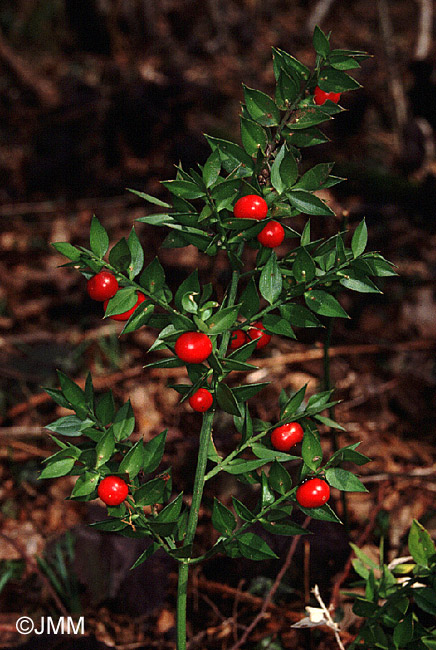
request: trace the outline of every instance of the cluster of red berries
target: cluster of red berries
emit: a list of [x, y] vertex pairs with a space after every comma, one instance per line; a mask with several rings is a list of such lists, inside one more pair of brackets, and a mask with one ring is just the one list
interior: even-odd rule
[[[117, 293], [119, 286], [117, 279], [113, 274], [107, 271], [101, 271], [87, 281], [87, 291], [89, 296], [94, 300], [102, 302], [105, 310], [106, 310], [109, 300]], [[137, 291], [137, 301], [133, 307], [125, 312], [118, 314], [111, 315], [109, 318], [119, 321], [127, 321], [141, 303], [146, 300], [145, 294]]]
[[[266, 218], [268, 211], [268, 206], [265, 200], [261, 197], [257, 195], [247, 195], [239, 198], [234, 207], [233, 213], [236, 218], [262, 220]], [[274, 248], [280, 245], [284, 241], [285, 233], [283, 226], [278, 221], [269, 221], [259, 233], [257, 236], [258, 241], [264, 246], [268, 248]]]

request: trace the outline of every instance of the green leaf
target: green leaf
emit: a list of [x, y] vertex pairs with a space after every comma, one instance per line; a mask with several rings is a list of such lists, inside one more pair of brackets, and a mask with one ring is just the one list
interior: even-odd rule
[[124, 237], [114, 245], [109, 254], [109, 260], [110, 264], [120, 271], [124, 271], [128, 270], [131, 263], [131, 254], [129, 246], [125, 238]]
[[318, 437], [308, 427], [305, 431], [302, 443], [302, 456], [305, 463], [310, 469], [315, 470], [319, 467], [322, 461], [322, 448]]
[[237, 538], [238, 546], [242, 556], [252, 560], [278, 559], [278, 556], [274, 553], [263, 539], [254, 533], [248, 532], [241, 535]]
[[259, 150], [265, 153], [266, 147], [268, 142], [268, 138], [266, 133], [262, 126], [256, 122], [247, 118], [240, 116], [241, 128], [241, 137], [244, 148], [250, 156], [257, 156]]
[[350, 318], [335, 297], [323, 291], [319, 290], [313, 290], [304, 292], [305, 303], [308, 307], [317, 314], [332, 317]]
[[307, 387], [307, 383], [305, 385], [292, 395], [292, 396], [286, 403], [283, 408], [281, 412], [281, 419], [286, 419], [291, 416], [294, 416], [298, 411], [304, 399], [305, 394]]
[[271, 183], [276, 191], [280, 194], [294, 184], [298, 174], [298, 168], [296, 160], [290, 151], [288, 151], [285, 144], [283, 144], [277, 154], [271, 169]]
[[237, 401], [243, 403], [247, 400], [253, 397], [265, 387], [269, 385], [269, 382], [264, 382], [262, 383], [256, 383], [239, 386], [232, 388], [232, 394], [236, 397]]
[[218, 150], [223, 167], [228, 173], [233, 172], [234, 178], [239, 178], [251, 175], [254, 169], [254, 164], [252, 158], [246, 153], [242, 147], [232, 142], [206, 135], [205, 137], [213, 151]]
[[278, 535], [290, 536], [306, 534], [310, 533], [304, 528], [293, 522], [285, 521], [287, 522], [275, 521], [269, 522], [263, 519], [260, 519], [260, 522], [264, 529], [270, 533]]
[[318, 128], [306, 128], [301, 131], [292, 129], [285, 132], [285, 136], [288, 143], [289, 144], [295, 147], [302, 148], [323, 144], [329, 141], [329, 138], [322, 133]]
[[157, 542], [153, 542], [146, 550], [144, 550], [142, 554], [141, 554], [130, 568], [130, 570], [132, 570], [136, 568], [142, 564], [148, 559], [157, 551], [158, 551], [161, 545]]
[[[324, 106], [323, 107], [311, 106], [313, 105], [300, 108], [292, 115], [291, 120], [288, 124], [288, 129], [291, 134], [295, 131], [304, 130], [332, 119], [331, 116]], [[297, 145], [293, 142], [292, 144]]]
[[312, 258], [305, 248], [301, 246], [297, 253], [292, 267], [292, 271], [293, 275], [298, 282], [303, 282], [307, 283], [311, 282], [314, 278], [316, 274], [316, 267], [314, 262]]
[[233, 506], [237, 515], [244, 521], [248, 522], [253, 520], [255, 516], [246, 506], [235, 497], [232, 497]]
[[271, 487], [281, 495], [284, 495], [292, 489], [292, 479], [287, 471], [280, 462], [274, 461], [270, 469], [269, 476], [269, 480]]
[[308, 170], [299, 180], [294, 187], [308, 191], [315, 191], [321, 188], [326, 181], [333, 167], [334, 163], [320, 163]]
[[145, 473], [150, 473], [158, 467], [162, 459], [166, 440], [167, 430], [165, 430], [157, 435], [144, 445], [144, 463], [142, 468]]
[[[47, 388], [43, 388], [44, 391], [52, 398], [55, 403], [67, 409], [71, 410], [71, 406], [67, 399], [65, 398], [60, 390], [56, 389]], [[50, 427], [45, 427], [48, 428]]]
[[173, 194], [178, 197], [189, 199], [194, 199], [199, 198], [205, 196], [204, 190], [198, 186], [195, 182], [186, 180], [171, 180], [167, 181], [163, 181], [162, 184], [164, 186]]
[[287, 197], [292, 206], [299, 210], [302, 213], [311, 215], [334, 216], [334, 211], [329, 208], [322, 200], [313, 194], [304, 190], [298, 189], [287, 192]]
[[87, 496], [91, 494], [96, 490], [99, 480], [99, 475], [97, 472], [89, 471], [85, 471], [84, 474], [80, 475], [77, 479], [73, 489], [70, 496], [75, 498], [80, 497]]
[[295, 77], [288, 74], [285, 70], [281, 69], [279, 72], [275, 94], [275, 99], [279, 108], [284, 110], [297, 99], [300, 91], [300, 82]]
[[96, 446], [96, 463], [95, 467], [98, 468], [102, 465], [106, 463], [112, 456], [114, 452], [115, 448], [115, 442], [113, 432], [113, 430], [109, 429], [98, 442]]
[[426, 529], [416, 520], [413, 520], [408, 537], [408, 541], [409, 551], [416, 563], [421, 566], [428, 568], [430, 559], [436, 552], [435, 545]]
[[216, 393], [217, 401], [221, 409], [228, 413], [238, 416], [240, 415], [240, 410], [236, 399], [231, 389], [224, 383], [220, 382], [217, 386]]
[[342, 523], [339, 518], [327, 503], [322, 506], [315, 508], [305, 508], [299, 505], [300, 510], [305, 514], [315, 519], [323, 521], [328, 521], [336, 523]]
[[55, 250], [69, 259], [73, 261], [79, 261], [81, 256], [80, 251], [74, 246], [67, 242], [56, 242], [51, 244]]
[[149, 265], [144, 270], [140, 277], [140, 285], [151, 294], [155, 294], [162, 290], [165, 284], [165, 272], [158, 258], [156, 256]]
[[112, 532], [123, 530], [127, 525], [118, 518], [111, 518], [100, 521], [91, 523], [88, 525], [98, 530]]
[[57, 372], [62, 392], [64, 396], [79, 416], [86, 416], [88, 413], [84, 391], [74, 382], [59, 370]]
[[[279, 66], [278, 70], [283, 69], [293, 76], [295, 76], [299, 79], [303, 79], [308, 80], [310, 75], [310, 70], [303, 64], [287, 52], [278, 48], [273, 47], [272, 50], [275, 63], [279, 62]], [[277, 77], [277, 71], [275, 66], [276, 79]]]
[[250, 472], [264, 465], [265, 461], [264, 459], [248, 460], [240, 458], [236, 458], [222, 467], [222, 470], [230, 474], [234, 475], [238, 475]]
[[341, 277], [340, 282], [341, 285], [349, 289], [362, 293], [382, 293], [378, 288], [369, 278], [357, 271], [353, 269], [347, 269], [345, 277]]
[[122, 330], [120, 334], [126, 334], [137, 330], [141, 327], [147, 324], [150, 320], [153, 314], [154, 310], [154, 305], [148, 301], [144, 301], [140, 303], [133, 313], [129, 318]]
[[345, 431], [345, 428], [343, 427], [338, 423], [334, 420], [328, 417], [319, 415], [314, 415], [314, 418], [323, 424], [331, 428], [333, 428]]
[[126, 190], [144, 199], [150, 203], [163, 207], [168, 208], [172, 207], [167, 203], [163, 201], [144, 192], [139, 191], [129, 188]]
[[240, 188], [240, 180], [236, 178], [226, 180], [222, 180], [213, 187], [211, 191], [211, 195], [215, 202], [215, 208], [219, 211], [225, 208], [231, 210], [237, 195]]
[[346, 470], [337, 467], [326, 469], [326, 480], [331, 486], [342, 491], [357, 492], [366, 492], [368, 491], [358, 478], [352, 473]]
[[55, 478], [64, 476], [70, 472], [73, 467], [75, 463], [75, 458], [64, 458], [51, 463], [49, 462], [45, 468], [43, 469], [38, 478], [43, 479]]
[[232, 307], [227, 307], [216, 312], [206, 321], [210, 334], [220, 334], [228, 330], [234, 325], [238, 315], [239, 305]]
[[143, 464], [144, 456], [144, 451], [143, 440], [141, 439], [134, 444], [124, 457], [119, 466], [119, 472], [128, 474], [130, 479], [134, 479], [142, 468]]
[[51, 423], [44, 428], [64, 436], [75, 437], [82, 435], [82, 431], [93, 424], [93, 420], [87, 419], [83, 420], [74, 415], [62, 417]]
[[214, 501], [212, 513], [212, 524], [216, 530], [226, 537], [230, 536], [233, 531], [236, 527], [236, 520], [232, 512], [225, 506], [216, 498], [214, 498]]
[[183, 308], [182, 301], [184, 295], [188, 293], [195, 294], [200, 294], [200, 285], [198, 277], [198, 269], [196, 269], [181, 283], [175, 294], [174, 299], [175, 305], [180, 312]]
[[118, 290], [116, 294], [108, 301], [104, 317], [107, 318], [112, 315], [121, 314], [131, 309], [136, 303], [138, 298], [137, 293], [133, 287], [127, 287]]
[[262, 296], [272, 305], [279, 297], [282, 289], [282, 278], [277, 260], [277, 256], [273, 250], [261, 273], [259, 281], [259, 290]]
[[265, 462], [269, 462], [277, 460], [282, 462], [286, 462], [298, 458], [297, 456], [293, 456], [283, 452], [280, 452], [274, 449], [271, 449], [259, 443], [254, 443], [250, 446], [255, 456], [264, 460]]
[[97, 418], [102, 425], [105, 426], [109, 425], [112, 421], [114, 417], [115, 413], [115, 409], [114, 400], [113, 396], [112, 391], [108, 391], [101, 396], [96, 405], [95, 412]]
[[424, 611], [433, 616], [436, 616], [436, 591], [429, 587], [422, 587], [413, 589], [413, 597], [416, 605]]
[[274, 314], [267, 314], [263, 317], [262, 322], [268, 332], [269, 332], [290, 338], [297, 339], [288, 320]]
[[280, 120], [280, 111], [273, 100], [267, 95], [259, 90], [253, 89], [243, 85], [244, 97], [247, 108], [248, 111], [253, 120], [264, 126], [277, 126]]
[[155, 518], [155, 521], [164, 522], [177, 522], [180, 516], [183, 503], [183, 492], [181, 492], [175, 499], [164, 507]]
[[136, 233], [133, 227], [127, 241], [131, 256], [131, 259], [128, 270], [129, 274], [129, 278], [132, 279], [142, 270], [144, 262], [144, 254], [142, 246]]
[[397, 648], [398, 647], [403, 647], [412, 641], [414, 632], [414, 623], [413, 614], [411, 613], [397, 624], [394, 630], [393, 635], [393, 640]]
[[221, 168], [221, 161], [220, 157], [219, 150], [215, 149], [210, 155], [207, 160], [203, 168], [202, 177], [203, 175], [203, 180], [207, 188], [211, 187], [217, 180], [219, 176]]
[[241, 303], [240, 308], [240, 312], [245, 318], [249, 319], [255, 314], [259, 311], [260, 302], [255, 281], [253, 277], [251, 277], [246, 287], [241, 296], [240, 301]]
[[171, 492], [171, 481], [170, 479], [166, 481], [160, 477], [156, 477], [140, 487], [139, 489], [135, 491], [134, 496], [135, 502], [137, 506], [141, 506], [152, 505], [158, 503], [165, 503]]
[[353, 79], [343, 71], [332, 68], [326, 68], [321, 72], [318, 80], [318, 84], [321, 89], [327, 92], [333, 92], [340, 93], [352, 90], [355, 90], [361, 87], [359, 83]]
[[102, 259], [106, 253], [108, 249], [109, 245], [109, 238], [107, 233], [105, 229], [101, 224], [97, 217], [94, 214], [91, 221], [90, 232], [90, 247], [92, 251], [98, 258]]
[[118, 410], [114, 417], [112, 427], [114, 435], [116, 441], [120, 441], [129, 437], [133, 431], [135, 426], [135, 419], [130, 401], [128, 401]]
[[330, 52], [330, 46], [329, 41], [327, 37], [321, 29], [316, 25], [314, 30], [313, 37], [313, 45], [316, 52], [320, 56], [325, 59], [327, 58]]
[[359, 224], [355, 230], [353, 234], [351, 246], [354, 258], [360, 256], [365, 250], [367, 244], [368, 236], [367, 228], [366, 223], [364, 218]]
[[323, 327], [322, 323], [318, 319], [312, 312], [302, 305], [292, 304], [288, 304], [280, 307], [280, 311], [283, 317], [284, 318], [289, 321], [292, 326], [308, 328], [311, 327]]

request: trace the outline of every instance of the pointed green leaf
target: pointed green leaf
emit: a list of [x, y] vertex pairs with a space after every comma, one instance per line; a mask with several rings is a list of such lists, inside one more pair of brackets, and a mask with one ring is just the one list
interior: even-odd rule
[[91, 221], [90, 232], [90, 246], [92, 251], [97, 257], [101, 259], [106, 253], [108, 249], [109, 245], [109, 238], [107, 233], [105, 229], [101, 224], [97, 217], [94, 214]]
[[273, 250], [268, 260], [261, 273], [259, 281], [259, 290], [262, 296], [272, 305], [279, 297], [282, 289], [282, 278], [277, 260], [277, 256]]
[[332, 317], [350, 318], [334, 296], [323, 291], [319, 290], [313, 290], [311, 291], [306, 291], [304, 295], [306, 305], [317, 314]]
[[368, 491], [358, 478], [351, 472], [337, 467], [326, 469], [326, 481], [332, 486], [342, 491], [359, 492], [366, 492]]

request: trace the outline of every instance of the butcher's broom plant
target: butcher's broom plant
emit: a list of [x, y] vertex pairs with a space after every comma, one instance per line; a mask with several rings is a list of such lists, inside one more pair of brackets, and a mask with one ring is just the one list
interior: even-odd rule
[[[295, 508], [315, 519], [340, 522], [328, 501], [331, 487], [341, 491], [366, 491], [358, 476], [340, 466], [345, 461], [361, 465], [370, 460], [357, 450], [358, 443], [338, 449], [324, 460], [318, 428], [343, 428], [326, 414], [335, 402], [329, 389], [306, 398], [306, 385], [292, 395], [281, 390], [274, 424], [254, 417], [250, 399], [259, 396], [268, 383], [244, 383], [243, 376], [256, 369], [256, 355], [265, 355], [272, 336], [296, 339], [296, 329], [325, 327], [332, 318], [349, 318], [338, 298], [344, 289], [367, 293], [380, 293], [372, 278], [395, 275], [390, 264], [377, 252], [366, 252], [367, 228], [363, 220], [350, 236], [344, 229], [333, 236], [312, 239], [310, 219], [329, 221], [336, 215], [320, 194], [343, 180], [332, 174], [333, 163], [327, 162], [308, 168], [303, 151], [328, 140], [320, 127], [342, 111], [339, 96], [360, 86], [346, 71], [356, 69], [367, 56], [364, 52], [332, 49], [328, 37], [317, 27], [312, 38], [317, 60], [312, 70], [282, 49], [272, 48], [276, 87], [272, 97], [259, 90], [243, 86], [240, 144], [206, 135], [211, 151], [206, 163], [188, 171], [179, 164], [175, 179], [161, 183], [171, 197], [169, 203], [135, 189], [134, 193], [157, 208], [157, 212], [137, 220], [167, 231], [163, 248], [193, 246], [210, 259], [225, 254], [231, 275], [223, 294], [210, 284], [202, 284], [196, 269], [182, 282], [173, 295], [158, 257], [144, 268], [144, 249], [134, 229], [111, 247], [108, 233], [96, 217], [91, 221], [89, 249], [63, 242], [53, 244], [88, 281], [88, 295], [104, 304], [105, 317], [124, 322], [123, 335], [145, 326], [158, 334], [149, 352], [163, 351], [161, 358], [145, 366], [145, 376], [149, 369], [186, 367], [186, 382], [170, 386], [199, 413], [198, 455], [192, 496], [173, 490], [171, 468], [160, 466], [165, 452], [166, 430], [146, 442], [139, 431], [132, 442], [136, 422], [130, 402], [116, 407], [111, 390], [96, 397], [90, 373], [83, 388], [59, 371], [60, 389], [46, 389], [57, 404], [75, 412], [47, 426], [60, 450], [47, 459], [40, 478], [49, 479], [67, 475], [77, 477], [70, 499], [88, 501], [100, 497], [107, 506], [108, 517], [92, 527], [130, 537], [146, 537], [150, 543], [133, 567], [149, 560], [161, 548], [179, 563], [177, 602], [177, 650], [186, 649], [186, 609], [189, 569], [218, 554], [260, 560], [278, 557], [263, 538], [252, 530], [255, 523], [270, 534], [293, 536], [308, 532], [292, 519]], [[216, 534], [212, 548], [202, 548], [195, 538], [205, 485], [223, 471], [252, 486], [259, 499], [250, 508], [234, 496], [229, 504], [215, 498], [209, 515]], [[219, 410], [232, 415], [238, 443], [226, 456], [214, 443], [213, 422]]]

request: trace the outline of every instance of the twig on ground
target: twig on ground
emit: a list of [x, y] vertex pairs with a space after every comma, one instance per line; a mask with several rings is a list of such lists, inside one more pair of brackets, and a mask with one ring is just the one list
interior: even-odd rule
[[432, 43], [433, 13], [433, 4], [432, 0], [419, 0], [420, 10], [419, 17], [418, 36], [414, 56], [415, 60], [422, 60], [428, 57], [431, 49]]
[[[275, 580], [264, 600], [260, 611], [247, 628], [238, 642], [233, 645], [229, 650], [237, 650], [244, 645], [251, 633], [264, 616], [287, 570], [289, 569], [299, 541], [302, 535], [296, 535], [293, 539], [288, 551], [285, 561], [277, 575]], [[311, 520], [311, 517], [306, 517], [302, 527], [307, 528]]]
[[339, 627], [336, 622], [334, 622], [332, 618], [329, 610], [326, 606], [320, 594], [319, 590], [318, 585], [315, 585], [312, 591], [315, 597], [321, 608], [325, 618], [328, 622], [329, 627], [334, 631], [335, 638], [340, 650], [346, 650], [341, 640], [339, 632]]
[[310, 14], [306, 22], [306, 27], [309, 33], [312, 33], [316, 25], [320, 26], [328, 14], [335, 0], [318, 0]]

